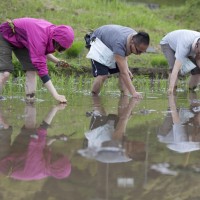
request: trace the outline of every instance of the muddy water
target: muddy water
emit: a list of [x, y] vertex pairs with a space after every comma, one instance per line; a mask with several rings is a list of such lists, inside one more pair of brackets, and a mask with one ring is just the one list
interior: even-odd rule
[[71, 199], [75, 200], [104, 199], [134, 199], [147, 200], [151, 199], [158, 200], [185, 200], [199, 199], [200, 173], [200, 161], [199, 157], [200, 141], [200, 93], [188, 93], [180, 92], [175, 96], [168, 97], [164, 94], [145, 94], [144, 99], [138, 102], [127, 97], [121, 98], [117, 95], [105, 95], [100, 98], [93, 98], [89, 95], [79, 94], [68, 98], [68, 105], [59, 105], [45, 97], [40, 95], [40, 99], [32, 105], [26, 103], [19, 97], [9, 98], [5, 101], [0, 101], [0, 185], [1, 189], [0, 200], [20, 200], [24, 199], [33, 200], [64, 200]]

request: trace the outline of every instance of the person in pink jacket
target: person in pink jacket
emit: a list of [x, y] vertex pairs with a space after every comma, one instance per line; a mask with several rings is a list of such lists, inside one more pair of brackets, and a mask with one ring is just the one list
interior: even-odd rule
[[47, 21], [42, 19], [28, 18], [17, 18], [19, 19], [9, 20], [5, 22], [0, 25], [0, 88], [1, 91], [9, 77], [10, 73], [12, 73], [14, 69], [12, 62], [12, 51], [14, 53], [22, 65], [23, 69], [26, 73], [26, 95], [32, 97], [35, 91], [29, 91], [36, 88], [29, 83], [34, 83], [34, 76], [35, 70], [43, 82], [45, 86], [56, 100], [63, 103], [67, 101], [65, 96], [58, 94], [53, 84], [52, 83], [48, 74], [47, 60], [48, 58], [52, 61], [56, 62], [60, 61], [52, 55], [55, 51], [60, 52], [64, 51], [69, 48], [70, 48], [74, 40], [74, 32], [71, 26], [63, 25], [55, 25]]
[[[45, 178], [52, 177], [56, 179], [63, 179], [68, 177], [71, 173], [71, 161], [67, 156], [60, 152], [56, 151], [56, 149], [52, 146], [54, 142], [64, 142], [68, 139], [66, 135], [62, 134], [51, 135], [53, 136], [48, 135], [48, 130], [51, 126], [52, 121], [58, 111], [63, 111], [67, 105], [63, 104], [54, 105], [49, 111], [39, 126], [37, 124], [37, 110], [35, 106], [31, 104], [26, 104], [24, 114], [25, 118], [24, 120], [24, 124], [17, 135], [12, 143], [8, 138], [11, 137], [11, 133], [12, 127], [10, 126], [10, 131], [6, 128], [7, 132], [2, 129], [0, 133], [9, 134], [6, 139], [5, 135], [4, 138], [0, 137], [5, 142], [7, 142], [7, 147], [1, 146], [5, 149], [0, 151], [2, 153], [0, 159], [0, 175], [5, 175], [11, 178], [16, 180], [27, 181], [40, 180]], [[2, 117], [1, 122], [6, 121]]]

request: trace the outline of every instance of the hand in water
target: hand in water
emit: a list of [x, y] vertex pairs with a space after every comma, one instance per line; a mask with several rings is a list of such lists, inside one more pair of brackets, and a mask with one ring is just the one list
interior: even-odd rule
[[137, 92], [135, 92], [133, 96], [132, 94], [132, 97], [138, 99], [142, 99], [143, 97], [141, 93]]
[[67, 103], [67, 101], [64, 95], [59, 95], [59, 93], [56, 97], [55, 95], [55, 99], [61, 103]]

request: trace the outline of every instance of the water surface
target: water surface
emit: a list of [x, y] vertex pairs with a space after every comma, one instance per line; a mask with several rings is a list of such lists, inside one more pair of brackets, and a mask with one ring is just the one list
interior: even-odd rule
[[200, 102], [199, 93], [190, 93], [180, 92], [175, 96], [168, 97], [164, 94], [148, 93], [144, 95], [144, 99], [139, 102], [133, 99], [110, 94], [99, 97], [92, 97], [87, 94], [76, 94], [68, 99], [68, 105], [60, 105], [40, 95], [44, 101], [38, 101], [33, 104], [26, 104], [21, 97], [9, 98], [5, 101], [0, 101], [0, 185], [1, 189], [0, 200], [21, 200], [25, 199], [34, 200], [62, 200], [71, 199], [76, 200], [103, 199], [110, 200], [114, 199], [167, 200], [190, 200], [199, 199], [200, 171], [199, 151], [200, 147]]

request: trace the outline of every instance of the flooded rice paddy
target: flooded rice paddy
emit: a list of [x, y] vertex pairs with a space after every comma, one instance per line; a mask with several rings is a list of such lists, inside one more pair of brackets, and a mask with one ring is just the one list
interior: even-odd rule
[[6, 101], [0, 101], [0, 200], [65, 200], [69, 199], [78, 200], [105, 200], [128, 199], [147, 200], [151, 199], [158, 200], [195, 200], [200, 199], [199, 191], [200, 183], [200, 92], [193, 93], [179, 92], [174, 96], [169, 97], [164, 93], [146, 93], [141, 101], [137, 101], [128, 97], [121, 97], [113, 91], [97, 97], [91, 97], [87, 91], [69, 96], [67, 105], [57, 104], [48, 96], [38, 95], [38, 100], [33, 104], [28, 104], [23, 101], [23, 94], [8, 96]]

